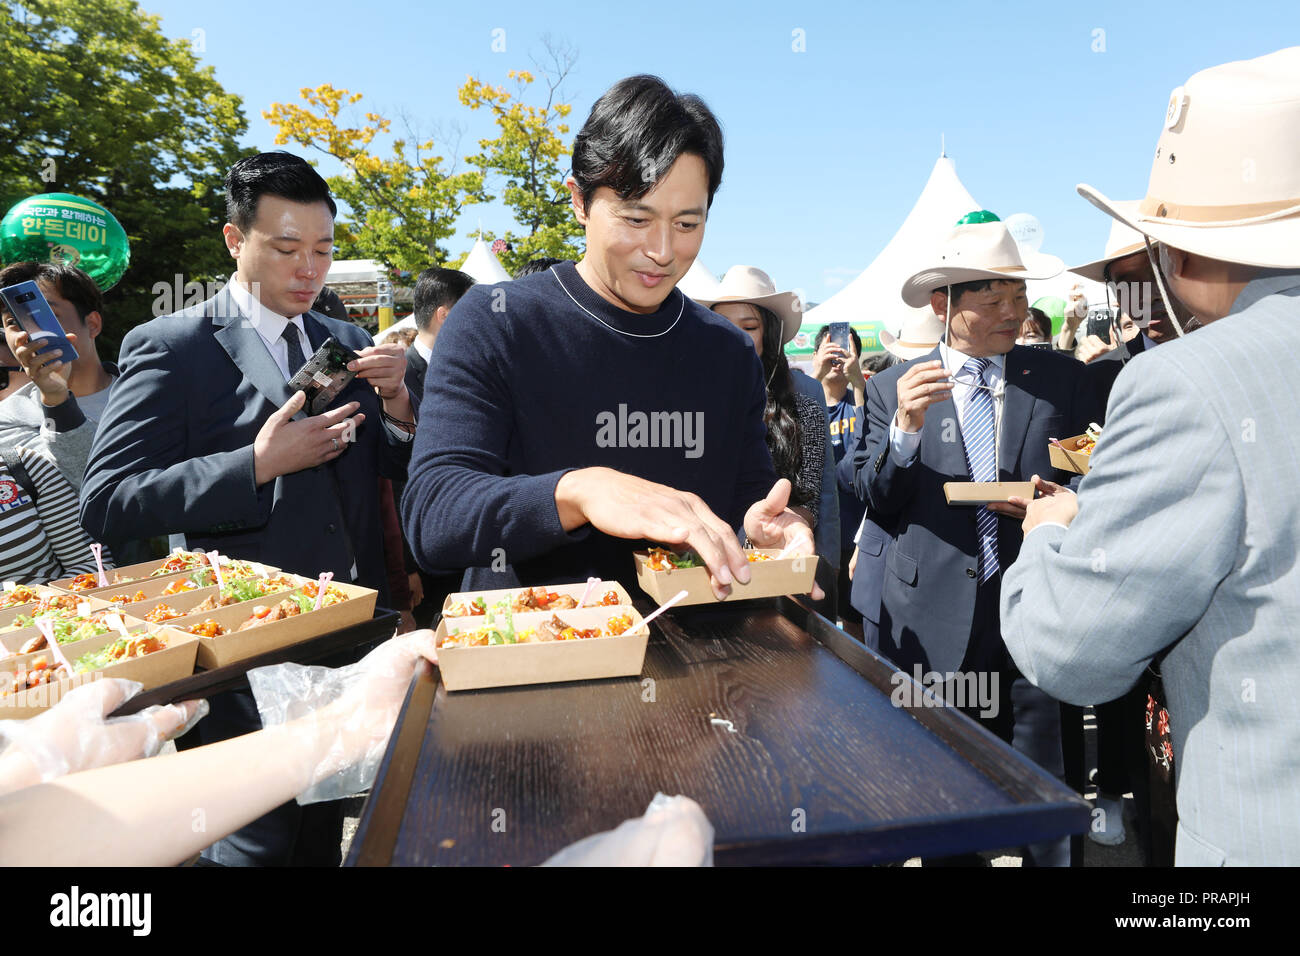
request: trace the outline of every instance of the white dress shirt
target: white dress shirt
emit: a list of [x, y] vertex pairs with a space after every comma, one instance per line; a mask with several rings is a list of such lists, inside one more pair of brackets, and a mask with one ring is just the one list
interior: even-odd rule
[[[954, 377], [952, 399], [957, 411], [959, 429], [963, 428], [966, 409], [975, 390], [970, 385], [975, 381], [963, 367], [971, 357], [941, 342], [938, 347], [945, 367]], [[896, 413], [890, 429], [890, 457], [898, 467], [911, 466], [919, 452], [921, 431], [909, 432], [903, 430], [898, 424]], [[1005, 388], [1005, 355], [988, 356], [990, 364], [985, 374], [994, 398], [996, 447], [1000, 446], [1000, 438], [1003, 404], [1002, 398]]]
[[422, 359], [425, 361], [426, 365], [431, 364], [432, 348], [427, 346], [417, 337], [413, 342], [413, 346]]

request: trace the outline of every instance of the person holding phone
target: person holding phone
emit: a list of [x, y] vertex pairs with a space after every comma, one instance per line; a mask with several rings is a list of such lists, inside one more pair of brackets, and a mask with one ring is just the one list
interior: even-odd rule
[[[304, 159], [280, 151], [243, 158], [227, 174], [227, 215], [222, 237], [237, 269], [230, 282], [206, 302], [134, 327], [121, 344], [121, 373], [94, 441], [81, 499], [82, 526], [107, 544], [142, 535], [184, 536], [187, 545], [308, 573], [333, 571], [335, 578], [378, 590], [383, 607], [388, 597], [377, 477], [403, 477], [409, 456], [415, 405], [404, 380], [405, 361], [400, 345], [374, 346], [362, 328], [310, 311], [332, 263], [335, 205], [325, 181]], [[318, 809], [286, 804], [208, 850], [209, 858], [229, 865], [337, 864], [342, 819], [337, 802]], [[288, 381], [331, 337], [358, 356], [346, 365], [355, 376], [320, 415], [306, 415], [304, 392], [289, 390]], [[211, 698], [212, 713], [199, 725], [205, 744], [253, 731], [261, 725], [251, 694], [232, 691]]]
[[96, 342], [104, 326], [103, 296], [93, 279], [79, 268], [63, 263], [21, 262], [0, 269], [0, 289], [26, 282], [35, 283], [79, 357], [70, 363], [33, 337], [1, 299], [0, 308], [7, 345], [31, 382], [0, 401], [0, 447], [26, 447], [53, 461], [74, 490], [80, 488], [97, 424], [105, 409], [118, 373], [117, 366], [100, 360]]

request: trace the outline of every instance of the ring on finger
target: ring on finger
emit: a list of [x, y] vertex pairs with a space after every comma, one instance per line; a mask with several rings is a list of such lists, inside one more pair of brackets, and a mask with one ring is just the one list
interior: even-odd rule
[[337, 438], [332, 437], [331, 441], [334, 451], [340, 451], [340, 446]]

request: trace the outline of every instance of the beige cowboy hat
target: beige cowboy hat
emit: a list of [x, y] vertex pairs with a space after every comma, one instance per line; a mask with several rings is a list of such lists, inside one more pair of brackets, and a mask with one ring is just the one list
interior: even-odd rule
[[[1104, 284], [1107, 280], [1105, 273], [1108, 266], [1117, 260], [1145, 250], [1146, 244], [1143, 235], [1127, 225], [1120, 219], [1113, 219], [1102, 258], [1066, 270], [1071, 273]], [[1115, 207], [1129, 215], [1135, 215], [1140, 201], [1115, 202]]]
[[1232, 62], [1200, 71], [1171, 94], [1145, 197], [1134, 208], [1111, 200], [1089, 185], [1079, 184], [1079, 194], [1108, 214], [1158, 242], [1212, 259], [1269, 268], [1300, 267], [1300, 69], [1300, 47], [1293, 47], [1251, 60]]
[[731, 302], [743, 302], [766, 308], [778, 316], [782, 322], [782, 345], [787, 344], [795, 338], [803, 319], [803, 304], [795, 292], [778, 292], [768, 274], [753, 266], [735, 265], [728, 270], [710, 297], [695, 300], [710, 310], [716, 304]]
[[904, 360], [910, 360], [930, 353], [944, 337], [944, 320], [935, 314], [927, 301], [924, 307], [911, 309], [901, 328], [897, 338], [887, 330], [880, 331], [880, 341], [884, 348], [892, 354]]
[[912, 275], [902, 286], [902, 298], [907, 305], [917, 308], [928, 306], [933, 291], [946, 286], [987, 279], [1002, 280], [1035, 280], [1051, 278], [1064, 270], [1064, 263], [1057, 257], [1021, 249], [1004, 224], [991, 213], [982, 210], [963, 217], [930, 261], [938, 263]]

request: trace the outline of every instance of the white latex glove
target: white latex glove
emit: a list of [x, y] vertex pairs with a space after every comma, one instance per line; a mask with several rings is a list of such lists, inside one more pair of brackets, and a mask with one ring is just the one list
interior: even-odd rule
[[568, 846], [544, 862], [542, 866], [667, 866], [671, 867], [712, 866], [714, 830], [706, 815], [695, 801], [685, 796], [670, 797], [657, 793], [643, 816], [625, 821], [613, 830], [591, 836]]
[[304, 786], [297, 802], [304, 804], [340, 798], [362, 792], [372, 784], [403, 701], [417, 668], [438, 659], [433, 631], [425, 629], [388, 640], [356, 664], [337, 669], [286, 664], [252, 670], [248, 676], [265, 728], [291, 734], [302, 741], [295, 751], [303, 756], [298, 767], [288, 769], [299, 774]]
[[166, 741], [187, 731], [208, 712], [207, 702], [202, 700], [146, 708], [135, 714], [110, 720], [105, 717], [142, 690], [141, 683], [120, 679], [103, 679], [85, 684], [66, 693], [55, 706], [31, 719], [0, 721], [0, 738], [8, 744], [5, 759], [21, 752], [31, 763], [43, 783], [68, 774], [155, 755]]

